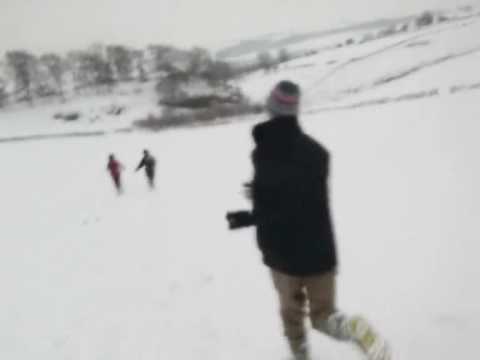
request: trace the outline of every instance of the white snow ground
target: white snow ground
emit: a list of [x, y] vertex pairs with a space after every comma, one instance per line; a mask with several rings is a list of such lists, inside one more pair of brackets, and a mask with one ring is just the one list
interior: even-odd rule
[[[0, 258], [0, 359], [17, 360], [154, 360], [287, 359], [288, 352], [282, 337], [275, 295], [266, 269], [261, 263], [251, 229], [228, 232], [224, 219], [225, 211], [249, 206], [241, 194], [241, 184], [252, 175], [249, 161], [251, 121], [213, 127], [169, 131], [153, 134], [141, 133], [109, 135], [101, 137], [0, 144], [0, 163], [3, 169], [0, 181]], [[480, 164], [477, 159], [479, 124], [478, 90], [454, 94], [446, 93], [427, 99], [340, 111], [306, 114], [301, 118], [306, 131], [325, 144], [332, 152], [331, 196], [340, 257], [338, 300], [341, 310], [366, 315], [392, 344], [395, 359], [425, 360], [475, 357], [480, 326], [480, 292], [477, 284], [480, 273], [478, 236]], [[315, 359], [333, 360], [362, 359], [353, 348], [311, 333]], [[143, 148], [150, 148], [159, 161], [157, 190], [149, 192], [142, 174], [133, 172]], [[105, 169], [107, 153], [114, 151], [126, 166], [124, 196], [116, 197]], [[456, 85], [455, 71], [465, 76], [465, 61], [438, 64], [438, 70], [447, 65], [450, 73], [436, 72], [450, 85]], [[474, 60], [468, 62], [473, 77], [479, 74]], [[415, 91], [415, 76], [408, 88]], [[391, 60], [399, 70], [405, 65]], [[371, 71], [378, 67], [373, 56]], [[26, 118], [25, 133], [31, 128]], [[312, 82], [318, 73], [310, 71]], [[468, 59], [479, 58], [473, 52]]]
[[[70, 134], [80, 132], [110, 132], [130, 127], [134, 121], [144, 118], [149, 114], [159, 114], [160, 110], [156, 103], [157, 98], [154, 91], [154, 81], [142, 84], [134, 83], [118, 88], [111, 94], [70, 98], [67, 102], [63, 103], [58, 99], [52, 103], [38, 103], [31, 107], [19, 107], [8, 108], [0, 112], [0, 140], [15, 137], [26, 137], [38, 135]], [[67, 114], [73, 112], [80, 113], [80, 118], [76, 121], [66, 122], [60, 119], [54, 119], [56, 113]], [[121, 107], [126, 110], [118, 116], [110, 115], [109, 110], [113, 107]]]

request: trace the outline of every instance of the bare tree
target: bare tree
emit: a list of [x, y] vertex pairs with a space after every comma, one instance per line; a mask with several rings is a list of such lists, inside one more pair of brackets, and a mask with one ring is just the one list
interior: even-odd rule
[[202, 48], [196, 47], [191, 50], [190, 55], [190, 61], [188, 67], [187, 72], [192, 75], [199, 75], [207, 70], [210, 66], [212, 62], [211, 57], [208, 50]]
[[355, 40], [352, 38], [350, 38], [346, 40], [345, 45], [350, 46], [354, 44]]
[[34, 56], [26, 51], [21, 50], [17, 51], [13, 51], [7, 52], [6, 56], [8, 65], [12, 70], [14, 75], [15, 87], [15, 92], [24, 94], [23, 98], [32, 104], [33, 102], [33, 98], [32, 93], [34, 69], [36, 65], [36, 60]]
[[291, 55], [290, 54], [286, 48], [283, 48], [279, 50], [278, 55], [278, 62], [281, 63], [289, 61], [291, 59]]
[[259, 53], [258, 53], [257, 57], [258, 65], [262, 68], [267, 72], [271, 70], [274, 67], [275, 63], [274, 59], [268, 51], [264, 51]]
[[126, 81], [131, 80], [131, 77], [133, 69], [133, 62], [132, 51], [126, 47], [118, 45], [112, 46], [107, 46], [107, 58], [110, 64], [114, 70], [116, 74], [119, 81]]
[[224, 85], [235, 76], [234, 71], [232, 67], [227, 62], [221, 61], [212, 61], [204, 73], [205, 78], [213, 87], [220, 84]]
[[404, 24], [403, 24], [400, 26], [398, 31], [401, 32], [407, 32], [409, 29], [409, 25], [410, 24], [406, 23]]
[[459, 10], [465, 13], [470, 13], [474, 12], [475, 9], [474, 8], [472, 5], [462, 5], [457, 7], [458, 9]]
[[71, 71], [74, 83], [75, 92], [78, 92], [90, 86], [91, 82], [89, 78], [89, 73], [86, 57], [87, 59], [87, 52], [83, 51], [72, 51], [67, 55], [67, 59], [68, 65]]
[[58, 54], [49, 53], [41, 56], [40, 61], [46, 68], [51, 78], [54, 82], [57, 89], [58, 94], [64, 99], [64, 91], [63, 87], [64, 81], [64, 77], [66, 70], [66, 65], [62, 58]]
[[4, 107], [6, 105], [8, 97], [8, 92], [7, 94], [5, 82], [1, 79], [0, 80], [0, 108]]
[[96, 59], [95, 68], [95, 85], [102, 87], [108, 91], [106, 92], [111, 92], [116, 82], [115, 80], [114, 73], [112, 67], [108, 62], [101, 59]]
[[132, 64], [133, 76], [135, 76], [136, 80], [140, 82], [147, 82], [149, 79], [145, 65], [146, 61], [145, 60], [145, 55], [144, 51], [140, 50], [132, 50], [131, 53]]
[[137, 65], [138, 79], [138, 81], [142, 82], [146, 82], [149, 80], [148, 75], [143, 64], [140, 61]]
[[416, 25], [419, 27], [423, 27], [433, 25], [435, 21], [435, 16], [433, 12], [429, 11], [426, 11], [420, 15], [421, 16], [416, 19]]
[[114, 76], [112, 68], [108, 62], [102, 58], [101, 54], [97, 53], [83, 52], [77, 52], [73, 54], [74, 77], [77, 89], [96, 87], [105, 87], [110, 91], [115, 82]]
[[174, 50], [172, 46], [158, 45], [150, 45], [148, 48], [149, 52], [152, 54], [154, 66], [155, 71], [164, 71], [169, 73], [175, 70], [170, 60], [168, 55]]

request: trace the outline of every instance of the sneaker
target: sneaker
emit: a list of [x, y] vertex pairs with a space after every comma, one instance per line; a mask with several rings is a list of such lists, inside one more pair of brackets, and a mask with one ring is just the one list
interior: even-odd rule
[[296, 360], [310, 360], [310, 353], [308, 344], [305, 342], [301, 344], [300, 345], [296, 350], [293, 355], [294, 355], [293, 359]]
[[391, 360], [390, 350], [385, 340], [377, 333], [375, 331], [366, 320], [361, 317], [352, 317], [348, 322], [350, 332], [352, 337], [367, 356], [369, 360]]

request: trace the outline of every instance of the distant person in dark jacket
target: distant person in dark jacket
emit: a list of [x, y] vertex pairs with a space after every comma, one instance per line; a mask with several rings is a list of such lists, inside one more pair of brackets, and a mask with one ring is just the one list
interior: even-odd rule
[[143, 156], [138, 166], [137, 165], [136, 171], [140, 170], [141, 168], [145, 168], [145, 172], [147, 179], [150, 188], [154, 188], [155, 184], [155, 173], [156, 161], [154, 157], [152, 156], [148, 150], [144, 150], [143, 152]]
[[110, 154], [109, 157], [107, 166], [107, 170], [108, 170], [113, 181], [114, 185], [116, 189], [119, 194], [123, 192], [123, 188], [121, 178], [121, 173], [124, 168], [122, 164], [115, 158], [114, 154]]
[[334, 234], [329, 206], [328, 181], [330, 155], [325, 148], [302, 131], [297, 119], [300, 97], [300, 88], [290, 81], [281, 81], [268, 96], [267, 106], [271, 119], [254, 127], [253, 136], [256, 146], [252, 155], [254, 171], [253, 181], [246, 187], [253, 204], [253, 210], [231, 212], [226, 215], [231, 230], [255, 224], [258, 244], [263, 256], [263, 261], [270, 268], [274, 286], [278, 292], [285, 335], [296, 360], [310, 359], [305, 319], [308, 313], [314, 328], [335, 339], [354, 341], [371, 360], [391, 359], [387, 344], [362, 316], [350, 317], [337, 310], [335, 296], [337, 257]]

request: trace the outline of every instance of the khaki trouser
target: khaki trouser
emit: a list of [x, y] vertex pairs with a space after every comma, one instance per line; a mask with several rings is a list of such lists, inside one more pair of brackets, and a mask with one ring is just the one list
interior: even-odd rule
[[306, 341], [305, 319], [308, 315], [314, 328], [328, 335], [332, 336], [327, 327], [327, 320], [335, 311], [335, 272], [331, 272], [319, 275], [304, 277], [296, 277], [277, 272], [272, 270], [272, 276], [274, 284], [279, 296], [281, 315], [283, 322], [285, 335], [289, 341], [291, 349], [295, 353]]

